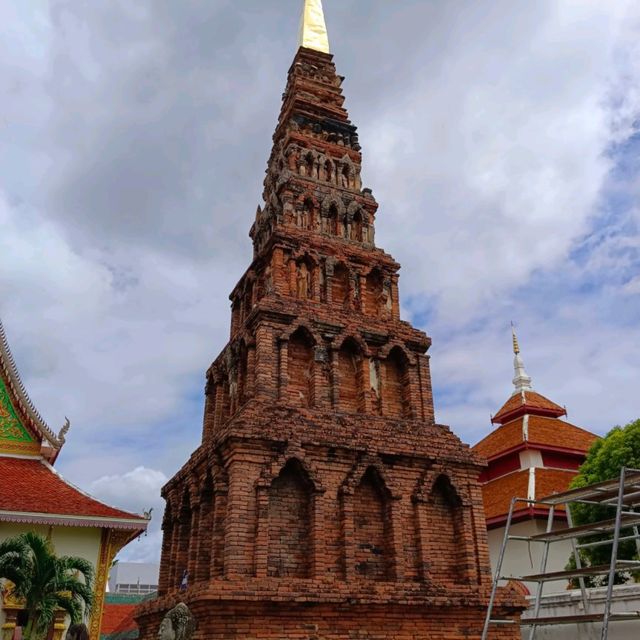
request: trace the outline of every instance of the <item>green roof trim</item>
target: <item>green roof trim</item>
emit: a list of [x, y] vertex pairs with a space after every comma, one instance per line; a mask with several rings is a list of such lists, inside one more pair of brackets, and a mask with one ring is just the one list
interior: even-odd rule
[[137, 629], [121, 632], [116, 632], [109, 634], [100, 634], [100, 640], [136, 640], [139, 636], [139, 630]]
[[35, 440], [24, 426], [18, 416], [13, 405], [7, 388], [4, 381], [0, 378], [0, 440], [12, 443], [33, 443]]

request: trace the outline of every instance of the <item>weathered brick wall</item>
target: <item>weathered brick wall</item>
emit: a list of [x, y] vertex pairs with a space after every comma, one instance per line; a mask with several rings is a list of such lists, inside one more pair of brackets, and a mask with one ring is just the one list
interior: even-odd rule
[[[387, 603], [353, 605], [347, 602], [315, 604], [310, 600], [292, 603], [287, 606], [279, 606], [272, 601], [267, 605], [246, 601], [224, 602], [203, 596], [200, 600], [192, 602], [186, 600], [199, 622], [194, 640], [228, 640], [232, 639], [253, 640], [288, 638], [302, 640], [481, 640], [483, 609], [442, 599], [436, 606], [426, 607]], [[520, 640], [520, 628], [516, 625], [491, 628], [489, 640]], [[144, 615], [142, 625], [149, 628], [159, 627], [161, 614]], [[269, 602], [269, 594], [262, 596]]]

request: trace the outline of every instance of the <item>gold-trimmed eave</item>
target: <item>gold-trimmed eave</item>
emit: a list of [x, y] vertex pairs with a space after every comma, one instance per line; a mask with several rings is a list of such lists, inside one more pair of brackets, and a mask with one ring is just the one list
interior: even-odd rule
[[4, 327], [0, 319], [0, 373], [11, 397], [11, 403], [18, 414], [24, 427], [37, 439], [41, 440], [44, 446], [49, 445], [54, 451], [54, 459], [65, 441], [64, 434], [65, 427], [57, 436], [42, 417], [31, 400], [22, 381], [10, 348]]
[[129, 540], [137, 537], [146, 531], [149, 521], [143, 518], [137, 519], [113, 518], [97, 516], [87, 516], [41, 513], [23, 512], [0, 510], [0, 521], [28, 524], [39, 524], [55, 526], [63, 526], [93, 528], [106, 528], [125, 531], [129, 532]]
[[4, 440], [0, 440], [0, 455], [18, 456], [35, 457], [40, 455], [41, 451], [41, 445], [37, 442], [12, 442]]

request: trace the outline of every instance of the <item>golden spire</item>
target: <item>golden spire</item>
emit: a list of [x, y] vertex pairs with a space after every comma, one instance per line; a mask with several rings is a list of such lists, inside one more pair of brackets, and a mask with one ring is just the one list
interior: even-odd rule
[[514, 323], [512, 322], [511, 324], [513, 340], [513, 346], [514, 354], [516, 355], [520, 354], [520, 349]]
[[326, 53], [330, 53], [328, 34], [324, 17], [322, 4], [322, 0], [304, 0], [304, 6], [301, 23], [299, 41], [299, 47], [303, 47]]

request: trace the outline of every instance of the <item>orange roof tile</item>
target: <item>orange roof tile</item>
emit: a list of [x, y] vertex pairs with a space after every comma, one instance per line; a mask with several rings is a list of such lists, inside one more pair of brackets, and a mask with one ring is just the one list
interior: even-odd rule
[[527, 417], [526, 440], [524, 425], [525, 417], [523, 416], [502, 425], [489, 434], [472, 448], [476, 452], [489, 459], [493, 458], [526, 442], [531, 446], [538, 445], [571, 450], [587, 453], [599, 436], [558, 418], [531, 415]]
[[[523, 470], [514, 472], [488, 482], [482, 486], [486, 520], [490, 520], [508, 515], [512, 497], [527, 498], [529, 489], [529, 469]], [[535, 468], [535, 498], [537, 499], [567, 490], [571, 481], [577, 473], [577, 471]], [[517, 511], [527, 510], [527, 505], [522, 503], [516, 506]], [[542, 504], [537, 508], [544, 509]]]
[[62, 523], [77, 526], [99, 526], [107, 520], [109, 526], [143, 532], [147, 526], [147, 520], [140, 516], [117, 509], [102, 503], [81, 491], [63, 479], [49, 464], [38, 458], [27, 459], [0, 457], [0, 520], [25, 522], [48, 521], [47, 516], [63, 519]]
[[485, 510], [485, 516], [487, 520], [508, 514], [512, 497], [527, 497], [529, 474], [528, 470], [522, 470], [500, 477], [485, 484], [482, 489], [483, 493], [483, 499]]
[[499, 427], [490, 433], [478, 443], [472, 447], [472, 450], [480, 454], [485, 458], [490, 459], [523, 443], [522, 426], [522, 418]]
[[104, 605], [100, 634], [105, 635], [120, 633], [137, 629], [136, 623], [134, 619], [134, 614], [135, 610], [138, 605], [135, 603], [115, 603], [106, 601]]
[[518, 416], [527, 413], [534, 415], [547, 415], [558, 417], [566, 415], [566, 410], [550, 400], [538, 393], [533, 391], [524, 391], [512, 395], [492, 419], [492, 423], [497, 424], [502, 424]]
[[591, 447], [599, 438], [599, 436], [565, 421], [555, 418], [551, 418], [536, 416], [530, 416], [528, 427], [528, 441], [532, 443], [552, 446], [565, 449], [571, 449], [587, 453]]

